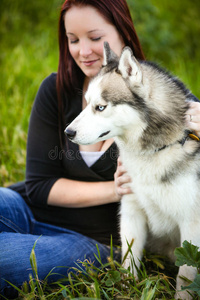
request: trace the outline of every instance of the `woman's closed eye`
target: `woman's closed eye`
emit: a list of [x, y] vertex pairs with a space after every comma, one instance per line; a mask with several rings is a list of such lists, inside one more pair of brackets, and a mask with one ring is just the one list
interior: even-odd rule
[[[69, 40], [70, 44], [75, 44], [79, 42], [79, 39], [72, 39], [74, 40]], [[98, 38], [91, 38], [91, 40], [95, 42], [101, 40], [101, 37], [96, 37]]]
[[98, 37], [94, 38], [91, 38], [92, 41], [97, 41], [101, 40], [102, 37]]
[[78, 39], [74, 40], [70, 40], [70, 44], [74, 44], [78, 42]]

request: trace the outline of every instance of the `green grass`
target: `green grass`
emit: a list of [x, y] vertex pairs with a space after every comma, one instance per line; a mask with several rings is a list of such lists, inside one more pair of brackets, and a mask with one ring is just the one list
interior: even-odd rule
[[28, 123], [33, 102], [38, 89], [43, 79], [51, 73], [57, 71], [58, 57], [57, 27], [59, 7], [62, 1], [51, 1], [46, 7], [45, 13], [45, 1], [38, 1], [33, 5], [21, 0], [15, 1], [9, 0], [7, 1], [1, 0], [0, 7], [1, 12], [0, 27], [1, 50], [0, 55], [1, 78], [0, 83], [0, 160], [0, 186], [6, 186], [12, 183], [24, 179], [25, 173], [26, 145], [28, 127]]
[[[72, 269], [66, 278], [63, 277], [60, 281], [55, 282], [50, 285], [48, 284], [48, 280], [53, 272], [53, 269], [43, 281], [39, 281], [37, 271], [37, 259], [34, 250], [36, 243], [35, 243], [30, 256], [30, 260], [34, 276], [35, 277], [30, 276], [29, 283], [25, 282], [21, 288], [17, 288], [10, 283], [19, 293], [18, 299], [85, 299], [103, 299], [107, 300], [116, 299], [141, 299], [145, 300], [149, 299], [173, 299], [175, 282], [173, 278], [160, 271], [165, 268], [164, 263], [160, 257], [145, 255], [139, 274], [137, 283], [133, 274], [128, 270], [123, 268], [121, 264], [113, 260], [112, 247], [111, 248], [111, 254], [106, 264], [102, 264], [100, 253], [96, 257], [100, 264], [100, 267], [95, 267], [93, 263], [87, 260], [80, 263], [78, 267]], [[151, 274], [147, 269], [151, 270]]]
[[[113, 260], [112, 241], [110, 255], [106, 264], [102, 264], [101, 257], [97, 246], [98, 254], [96, 258], [99, 262], [100, 267], [95, 267], [93, 263], [87, 260], [78, 263], [76, 268], [71, 269], [67, 276], [56, 282], [49, 284], [47, 283], [54, 271], [52, 269], [43, 281], [38, 280], [37, 263], [37, 259], [35, 255], [36, 240], [30, 255], [30, 261], [34, 276], [30, 276], [29, 282], [25, 282], [21, 288], [16, 287], [10, 283], [18, 292], [18, 296], [16, 299], [63, 299], [77, 299], [81, 300], [88, 299], [110, 300], [115, 299], [119, 299], [123, 300], [128, 299], [152, 300], [161, 299], [174, 299], [175, 289], [175, 276], [177, 272], [177, 267], [161, 256], [152, 255], [148, 253], [144, 252], [144, 257], [141, 263], [141, 267], [138, 271], [138, 280], [136, 281], [134, 276], [130, 271], [126, 269], [118, 262]], [[175, 253], [177, 257], [176, 265], [181, 266], [184, 264], [191, 265], [199, 270], [200, 264], [200, 253], [197, 247], [185, 241], [182, 247], [176, 249]], [[200, 293], [200, 275], [199, 273], [193, 283], [188, 282], [189, 287], [186, 288], [191, 292], [195, 292], [192, 299], [199, 299]]]

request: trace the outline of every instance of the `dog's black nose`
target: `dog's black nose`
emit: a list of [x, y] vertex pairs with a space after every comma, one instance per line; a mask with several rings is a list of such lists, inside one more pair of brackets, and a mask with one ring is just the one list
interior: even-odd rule
[[67, 129], [65, 129], [64, 133], [65, 133], [67, 137], [71, 140], [75, 137], [76, 133], [76, 131], [72, 130], [69, 128]]

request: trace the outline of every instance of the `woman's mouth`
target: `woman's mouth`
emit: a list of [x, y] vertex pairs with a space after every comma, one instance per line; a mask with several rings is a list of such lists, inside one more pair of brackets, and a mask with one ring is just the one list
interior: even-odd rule
[[98, 58], [97, 60], [83, 61], [82, 62], [84, 65], [88, 67], [93, 65], [94, 63], [98, 61]]

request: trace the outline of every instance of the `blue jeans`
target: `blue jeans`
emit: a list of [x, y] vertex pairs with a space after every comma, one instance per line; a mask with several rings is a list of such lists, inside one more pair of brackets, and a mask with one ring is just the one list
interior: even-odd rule
[[[98, 257], [96, 244], [101, 252], [101, 259], [103, 263], [107, 263], [107, 258], [110, 254], [109, 247], [76, 232], [52, 225], [40, 222], [35, 219], [30, 209], [21, 196], [16, 192], [7, 188], [0, 188], [0, 294], [9, 297], [14, 296], [14, 291], [5, 280], [6, 280], [19, 287], [25, 281], [29, 281], [29, 274], [33, 274], [30, 263], [30, 254], [36, 240], [38, 239], [35, 249], [38, 269], [38, 276], [40, 280], [44, 279], [52, 269], [54, 274], [49, 277], [49, 281], [53, 282], [65, 275], [66, 277], [70, 267], [77, 267], [76, 262], [87, 259], [93, 262], [95, 266], [99, 266], [99, 262], [95, 259], [94, 252]], [[116, 250], [116, 255], [115, 259], [119, 259], [119, 254]], [[63, 265], [66, 268], [58, 268]]]

